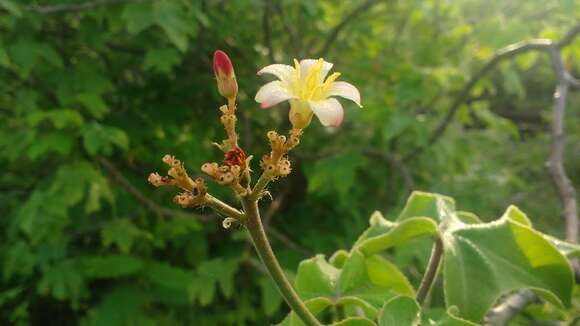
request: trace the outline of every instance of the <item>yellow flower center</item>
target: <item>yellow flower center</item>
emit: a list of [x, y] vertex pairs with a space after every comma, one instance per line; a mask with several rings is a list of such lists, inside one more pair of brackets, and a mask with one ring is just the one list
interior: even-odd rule
[[294, 62], [295, 66], [295, 71], [294, 82], [292, 87], [296, 96], [301, 100], [306, 101], [310, 100], [317, 101], [323, 100], [327, 98], [327, 94], [332, 84], [340, 75], [340, 73], [336, 72], [327, 77], [323, 83], [321, 76], [322, 70], [324, 66], [324, 61], [322, 58], [317, 60], [317, 62], [312, 65], [305, 76], [303, 76], [299, 62], [295, 58]]

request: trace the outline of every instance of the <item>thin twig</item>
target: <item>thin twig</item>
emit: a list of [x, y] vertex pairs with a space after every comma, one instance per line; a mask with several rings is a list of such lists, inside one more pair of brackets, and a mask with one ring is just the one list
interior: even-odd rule
[[368, 149], [362, 152], [367, 156], [371, 158], [382, 160], [390, 163], [399, 171], [402, 177], [409, 192], [415, 190], [415, 182], [413, 177], [409, 169], [405, 163], [399, 158], [391, 153], [386, 152], [382, 152], [374, 149]]
[[102, 6], [125, 3], [130, 2], [143, 1], [141, 0], [96, 0], [92, 1], [88, 1], [81, 3], [72, 3], [52, 5], [30, 5], [25, 7], [26, 11], [38, 13], [43, 14], [52, 14], [66, 12], [76, 12], [88, 10], [98, 7]]
[[[551, 135], [552, 140], [549, 160], [547, 164], [551, 178], [559, 198], [562, 204], [566, 227], [566, 240], [573, 243], [578, 243], [578, 211], [575, 188], [567, 175], [563, 161], [565, 142], [564, 122], [565, 118], [566, 100], [571, 80], [575, 79], [566, 71], [560, 51], [562, 46], [570, 42], [580, 32], [580, 28], [575, 28], [564, 37], [561, 41], [549, 46], [549, 53], [551, 57], [552, 65], [557, 80], [557, 84], [554, 93], [554, 99]], [[500, 304], [490, 311], [486, 317], [486, 324], [497, 326], [508, 325], [509, 321], [529, 304], [538, 300], [534, 293], [528, 290], [521, 290], [509, 296]], [[578, 262], [575, 258], [571, 262], [577, 280], [578, 278]]]
[[565, 136], [564, 125], [566, 105], [566, 100], [569, 89], [569, 82], [560, 51], [556, 48], [552, 48], [552, 65], [558, 81], [554, 94], [554, 106], [551, 133], [552, 142], [551, 145], [551, 151], [548, 166], [549, 171], [556, 190], [563, 207], [563, 213], [566, 225], [566, 240], [573, 243], [578, 243], [578, 207], [576, 199], [576, 192], [573, 185], [566, 172], [563, 160], [565, 143]]
[[530, 290], [524, 289], [506, 297], [501, 304], [493, 308], [485, 318], [484, 325], [495, 326], [501, 326], [508, 325], [510, 321], [530, 304], [538, 302], [538, 297]]
[[267, 227], [266, 232], [273, 238], [274, 238], [285, 245], [288, 248], [296, 251], [302, 254], [307, 257], [311, 257], [315, 254], [311, 251], [298, 244], [292, 240], [286, 235], [282, 233], [276, 229], [272, 227]]
[[559, 41], [555, 43], [555, 45], [557, 49], [561, 49], [567, 46], [574, 41], [574, 40], [580, 33], [580, 24], [579, 24], [569, 29], [565, 34]]
[[419, 288], [416, 295], [416, 299], [419, 305], [423, 305], [436, 279], [441, 261], [443, 252], [443, 245], [441, 239], [438, 237], [434, 239], [432, 251], [427, 267]]
[[149, 209], [159, 215], [167, 217], [176, 216], [182, 216], [194, 218], [203, 222], [207, 222], [214, 219], [212, 216], [200, 215], [182, 210], [163, 207], [150, 200], [138, 189], [133, 185], [130, 182], [118, 169], [114, 164], [104, 157], [99, 156], [95, 158], [99, 164], [108, 171], [112, 179], [126, 190], [130, 194]]
[[560, 49], [570, 44], [580, 32], [580, 25], [577, 25], [572, 28], [557, 42], [547, 39], [534, 39], [527, 41], [523, 41], [515, 43], [501, 49], [471, 78], [455, 98], [443, 118], [432, 132], [427, 144], [417, 147], [404, 156], [403, 161], [407, 161], [415, 157], [421, 153], [427, 148], [435, 143], [441, 138], [461, 106], [468, 98], [475, 85], [490, 71], [501, 62], [507, 59], [512, 58], [518, 55], [532, 51], [542, 51], [549, 52], [552, 47]]
[[380, 0], [367, 0], [355, 8], [342, 19], [331, 31], [329, 35], [324, 42], [322, 47], [318, 53], [318, 57], [324, 57], [329, 51], [332, 46], [335, 42], [338, 36], [343, 29], [358, 16], [371, 8], [380, 2]]

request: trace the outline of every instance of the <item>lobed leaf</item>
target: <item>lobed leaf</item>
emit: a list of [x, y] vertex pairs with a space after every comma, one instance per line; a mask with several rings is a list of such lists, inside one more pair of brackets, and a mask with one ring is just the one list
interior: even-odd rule
[[474, 321], [480, 321], [487, 311], [502, 294], [520, 288], [531, 288], [556, 305], [569, 305], [573, 280], [572, 271], [564, 256], [547, 240], [538, 232], [509, 218], [505, 217], [492, 223], [473, 225], [459, 225], [443, 235], [444, 249], [444, 283], [447, 306], [456, 306], [459, 310], [458, 316]]
[[389, 326], [393, 325], [402, 326], [413, 326], [417, 325], [421, 308], [420, 307], [416, 300], [410, 297], [402, 296], [398, 296], [384, 303], [384, 304], [378, 316], [379, 326]]

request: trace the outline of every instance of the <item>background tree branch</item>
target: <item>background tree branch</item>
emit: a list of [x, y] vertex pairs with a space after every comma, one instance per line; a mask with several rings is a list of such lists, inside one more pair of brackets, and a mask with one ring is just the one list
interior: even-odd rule
[[[575, 188], [567, 175], [563, 160], [565, 144], [565, 132], [564, 127], [567, 95], [571, 84], [576, 80], [566, 71], [561, 53], [561, 48], [572, 41], [574, 37], [580, 32], [578, 26], [569, 31], [559, 42], [541, 46], [541, 50], [549, 50], [553, 69], [557, 82], [554, 94], [554, 100], [551, 127], [551, 139], [550, 154], [547, 167], [559, 199], [563, 207], [563, 214], [565, 221], [565, 228], [566, 240], [573, 243], [578, 243], [578, 209]], [[539, 300], [534, 293], [526, 289], [507, 296], [505, 300], [489, 312], [486, 319], [486, 324], [501, 326], [506, 325], [528, 305]], [[574, 258], [571, 263], [578, 280], [578, 261]]]
[[327, 55], [330, 49], [336, 42], [335, 42], [337, 38], [341, 32], [350, 22], [354, 21], [357, 17], [377, 4], [380, 3], [380, 0], [367, 0], [356, 7], [349, 13], [331, 30], [329, 34], [318, 53], [317, 57], [323, 57]]
[[578, 243], [578, 208], [576, 198], [576, 192], [573, 185], [566, 172], [563, 160], [565, 144], [565, 132], [564, 127], [566, 104], [567, 97], [569, 89], [569, 81], [559, 49], [554, 47], [551, 52], [552, 62], [553, 68], [558, 80], [556, 88], [554, 92], [554, 103], [551, 132], [551, 148], [550, 157], [548, 163], [548, 168], [557, 193], [563, 208], [563, 213], [566, 225], [566, 240], [573, 243]]
[[80, 3], [69, 3], [53, 5], [30, 5], [25, 7], [26, 11], [38, 13], [43, 14], [52, 14], [66, 12], [74, 12], [88, 10], [98, 7], [108, 5], [119, 4], [131, 2], [143, 1], [145, 0], [96, 0], [92, 1], [88, 1]]
[[451, 105], [440, 122], [436, 126], [431, 133], [429, 140], [425, 145], [417, 147], [404, 156], [403, 161], [407, 161], [422, 153], [425, 149], [439, 141], [453, 120], [456, 113], [464, 102], [468, 99], [471, 92], [475, 85], [489, 72], [502, 61], [530, 51], [540, 51], [549, 52], [552, 47], [560, 49], [570, 44], [580, 32], [580, 25], [576, 25], [569, 30], [559, 41], [555, 42], [548, 39], [534, 39], [527, 41], [523, 41], [512, 44], [501, 49], [478, 71], [472, 76], [454, 99]]

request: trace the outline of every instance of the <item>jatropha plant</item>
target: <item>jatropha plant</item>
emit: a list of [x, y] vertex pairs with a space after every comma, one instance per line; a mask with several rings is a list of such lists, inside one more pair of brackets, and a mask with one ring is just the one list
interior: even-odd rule
[[[339, 127], [343, 119], [343, 107], [335, 97], [348, 99], [361, 106], [360, 94], [356, 87], [344, 81], [338, 81], [339, 73], [329, 73], [333, 65], [321, 59], [294, 60], [294, 65], [272, 64], [260, 70], [257, 75], [269, 74], [278, 78], [261, 87], [254, 98], [264, 110], [287, 100], [290, 104], [289, 119], [292, 127], [287, 136], [272, 130], [266, 133], [271, 149], [259, 162], [262, 172], [256, 182], [252, 182], [251, 156], [240, 146], [236, 123], [238, 85], [232, 63], [224, 52], [219, 50], [214, 53], [213, 67], [219, 92], [227, 101], [219, 110], [227, 138], [215, 144], [224, 154], [222, 162], [207, 162], [200, 169], [218, 184], [232, 189], [242, 208], [236, 208], [211, 195], [203, 178], [191, 179], [181, 161], [168, 154], [161, 159], [169, 166], [168, 177], [153, 173], [147, 179], [155, 186], [175, 186], [183, 191], [174, 197], [175, 203], [185, 208], [207, 206], [224, 216], [223, 226], [241, 225], [248, 231], [259, 257], [292, 311], [280, 325], [368, 325], [474, 325], [481, 323], [496, 325], [495, 321], [506, 317], [494, 315], [492, 307], [502, 301], [506, 294], [525, 287], [556, 307], [570, 306], [573, 284], [573, 272], [567, 256], [580, 256], [580, 247], [559, 240], [534, 230], [528, 217], [515, 206], [510, 206], [501, 218], [485, 224], [474, 214], [456, 210], [453, 199], [442, 195], [418, 192], [412, 194], [400, 215], [395, 220], [387, 220], [377, 211], [371, 216], [369, 228], [362, 234], [349, 251], [339, 250], [327, 260], [324, 256], [318, 255], [301, 263], [293, 286], [287, 279], [272, 250], [262, 224], [258, 202], [269, 195], [268, 184], [289, 175], [292, 170], [289, 154], [298, 144], [314, 115], [325, 126]], [[432, 240], [432, 253], [416, 290], [401, 270], [388, 259], [388, 253], [421, 237]], [[429, 309], [429, 293], [439, 273], [442, 273], [446, 309]]]

